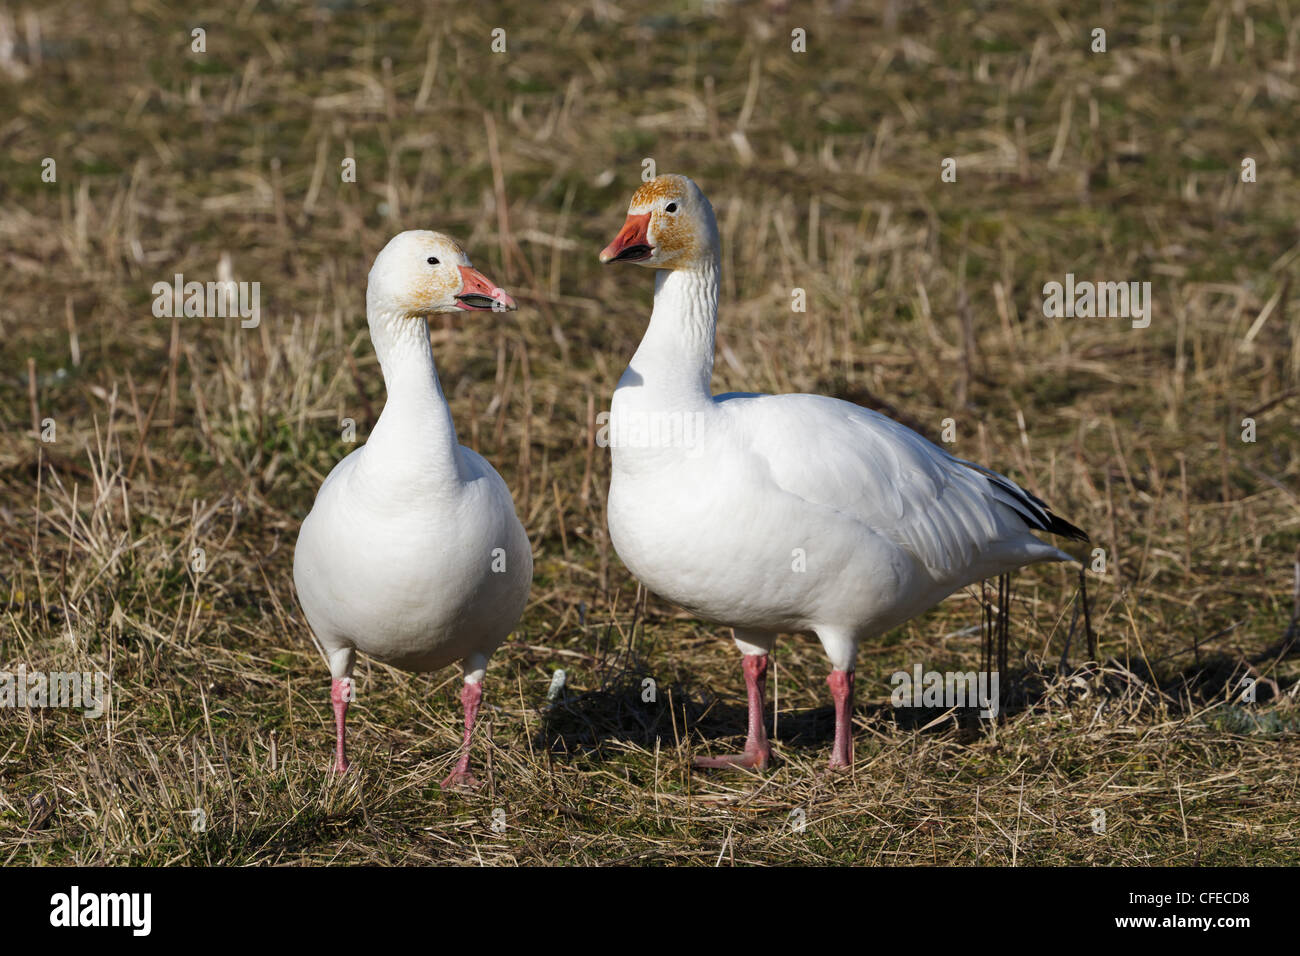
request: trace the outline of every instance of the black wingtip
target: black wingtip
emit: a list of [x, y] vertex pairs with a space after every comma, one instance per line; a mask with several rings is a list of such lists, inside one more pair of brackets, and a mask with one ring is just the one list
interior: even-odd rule
[[1049, 511], [1047, 515], [1048, 519], [1046, 527], [1042, 530], [1072, 540], [1084, 542], [1090, 542], [1090, 537], [1086, 532], [1072, 523]]
[[1071, 540], [1086, 542], [1090, 541], [1089, 535], [1083, 530], [1052, 512], [1041, 498], [1011, 482], [1003, 476], [981, 469], [988, 481], [1012, 497], [1016, 503], [1015, 508], [1020, 515], [1032, 528], [1061, 536]]
[[1090, 536], [1079, 527], [1053, 513], [1042, 499], [1017, 485], [1009, 479], [980, 465], [961, 459], [953, 459], [980, 474], [993, 486], [1008, 497], [998, 499], [1017, 513], [1030, 528], [1054, 534], [1074, 541], [1089, 542]]

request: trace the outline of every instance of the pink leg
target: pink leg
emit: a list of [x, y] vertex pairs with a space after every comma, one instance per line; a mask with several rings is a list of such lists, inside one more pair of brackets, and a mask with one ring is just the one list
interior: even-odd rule
[[352, 683], [351, 678], [333, 679], [331, 693], [336, 725], [336, 754], [335, 773], [344, 774], [350, 766], [346, 756], [345, 741], [345, 720], [346, 712], [352, 696]]
[[855, 672], [851, 671], [832, 670], [827, 680], [834, 698], [835, 714], [835, 736], [830, 765], [831, 770], [846, 770], [851, 768], [853, 756], [852, 727], [852, 714]]
[[455, 768], [441, 783], [442, 788], [464, 787], [477, 788], [480, 782], [469, 772], [471, 738], [482, 695], [481, 683], [466, 680], [463, 687], [461, 697], [464, 714], [464, 731], [461, 755]]
[[743, 666], [748, 692], [748, 732], [744, 753], [719, 757], [697, 757], [694, 762], [697, 767], [740, 767], [765, 769], [770, 761], [771, 749], [765, 728], [764, 709], [768, 655], [743, 655]]

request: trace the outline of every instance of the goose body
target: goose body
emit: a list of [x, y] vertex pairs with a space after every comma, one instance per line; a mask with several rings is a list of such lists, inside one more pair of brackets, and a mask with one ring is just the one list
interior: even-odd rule
[[[439, 488], [383, 466], [378, 426], [369, 443], [348, 456], [331, 472], [301, 530], [295, 555], [295, 587], [316, 635], [329, 656], [359, 651], [384, 663], [413, 672], [434, 671], [460, 661], [470, 662], [469, 673], [482, 672], [490, 655], [509, 634], [522, 613], [531, 574], [530, 544], [515, 514], [509, 490], [490, 464], [470, 449], [458, 447], [457, 480]], [[492, 572], [492, 552], [500, 547], [504, 572]]]
[[648, 588], [702, 617], [744, 630], [822, 634], [834, 665], [850, 668], [854, 642], [889, 631], [965, 585], [1040, 560], [1068, 560], [1068, 556], [1030, 534], [1026, 523], [1012, 507], [998, 500], [999, 489], [986, 477], [892, 420], [857, 406], [816, 395], [739, 395], [714, 398], [702, 411], [698, 443], [692, 448], [664, 449], [654, 456], [630, 456], [616, 446], [609, 501], [610, 538], [624, 563]]
[[436, 312], [513, 309], [513, 301], [473, 268], [459, 245], [437, 233], [418, 231], [399, 234], [378, 254], [367, 289], [368, 322], [389, 395], [367, 443], [340, 461], [325, 480], [301, 528], [294, 555], [294, 581], [300, 604], [330, 664], [337, 736], [336, 770], [346, 772], [345, 715], [353, 696], [352, 677], [356, 651], [411, 672], [433, 671], [460, 661], [464, 674], [465, 732], [460, 762], [443, 786], [475, 783], [469, 771], [469, 745], [488, 659], [514, 628], [526, 604], [532, 569], [531, 548], [506, 484], [485, 459], [460, 445], [436, 373], [424, 315]]
[[814, 395], [711, 394], [718, 285], [718, 239], [712, 209], [698, 187], [686, 177], [660, 176], [637, 192], [620, 236], [601, 254], [602, 261], [631, 261], [657, 267], [654, 309], [645, 336], [614, 393], [610, 418], [612, 473], [608, 506], [610, 539], [623, 562], [648, 588], [706, 620], [730, 626], [744, 657], [752, 713], [745, 754], [700, 762], [764, 766], [770, 756], [761, 714], [767, 656], [781, 632], [817, 635], [831, 662], [838, 723], [832, 766], [850, 764], [849, 705], [857, 647], [921, 613], [963, 586], [1035, 562], [1073, 559], [1035, 536], [1034, 530], [1087, 537], [1009, 479], [957, 458], [884, 415], [836, 399]]

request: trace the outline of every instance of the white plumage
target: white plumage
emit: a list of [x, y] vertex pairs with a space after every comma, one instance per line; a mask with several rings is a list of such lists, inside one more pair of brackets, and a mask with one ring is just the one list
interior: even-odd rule
[[532, 568], [531, 550], [506, 484], [484, 458], [458, 444], [449, 409], [438, 382], [424, 316], [436, 312], [513, 310], [515, 302], [475, 270], [459, 246], [443, 235], [423, 231], [400, 233], [380, 252], [370, 274], [367, 293], [368, 322], [389, 397], [367, 443], [344, 458], [328, 475], [301, 529], [295, 551], [294, 578], [299, 600], [331, 667], [337, 730], [336, 770], [346, 771], [345, 713], [352, 696], [353, 657], [358, 650], [388, 664], [411, 671], [432, 671], [460, 661], [464, 671], [465, 731], [460, 761], [443, 786], [474, 783], [469, 767], [469, 743], [488, 659], [517, 623], [527, 600]]
[[718, 293], [718, 239], [712, 209], [698, 187], [686, 177], [660, 176], [637, 192], [620, 236], [601, 254], [602, 261], [632, 261], [658, 268], [654, 309], [645, 336], [615, 392], [611, 410], [612, 475], [608, 510], [611, 541], [628, 568], [652, 590], [705, 619], [730, 626], [745, 659], [751, 709], [749, 738], [744, 755], [702, 762], [765, 766], [769, 752], [761, 712], [766, 659], [778, 633], [813, 633], [820, 639], [834, 668], [830, 680], [838, 704], [834, 767], [850, 764], [849, 709], [857, 646], [908, 620], [969, 583], [1039, 561], [1072, 560], [1070, 556], [1034, 536], [1032, 529], [1085, 537], [1008, 479], [952, 456], [892, 419], [843, 401], [816, 395], [710, 394]]

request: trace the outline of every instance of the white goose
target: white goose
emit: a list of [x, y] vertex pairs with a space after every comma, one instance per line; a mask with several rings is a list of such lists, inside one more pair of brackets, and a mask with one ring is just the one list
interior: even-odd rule
[[395, 236], [376, 257], [368, 280], [366, 317], [389, 397], [367, 443], [344, 458], [328, 475], [300, 532], [295, 551], [294, 582], [305, 616], [329, 660], [337, 737], [335, 770], [346, 772], [345, 714], [354, 695], [352, 677], [355, 650], [407, 671], [428, 672], [460, 660], [464, 673], [464, 735], [460, 759], [442, 786], [477, 785], [469, 769], [470, 743], [488, 658], [510, 633], [524, 609], [531, 581], [532, 552], [506, 484], [488, 462], [472, 450], [460, 446], [436, 373], [425, 316], [434, 313], [514, 310], [515, 302], [475, 269], [456, 241], [432, 231], [408, 231]]
[[857, 645], [898, 626], [967, 584], [1035, 562], [1075, 560], [1032, 534], [1035, 529], [1086, 541], [1086, 535], [1005, 477], [954, 457], [895, 421], [845, 401], [814, 395], [711, 394], [719, 279], [719, 237], [712, 207], [693, 180], [662, 174], [635, 192], [622, 231], [600, 254], [601, 262], [631, 262], [657, 269], [653, 312], [646, 333], [614, 393], [610, 422], [612, 473], [607, 512], [611, 540], [622, 561], [647, 587], [702, 618], [729, 626], [743, 657], [749, 704], [748, 738], [742, 755], [696, 760], [702, 766], [766, 767], [771, 755], [763, 714], [768, 656], [779, 633], [815, 633], [830, 659], [836, 723], [831, 768], [847, 768], [852, 762], [851, 712]]

